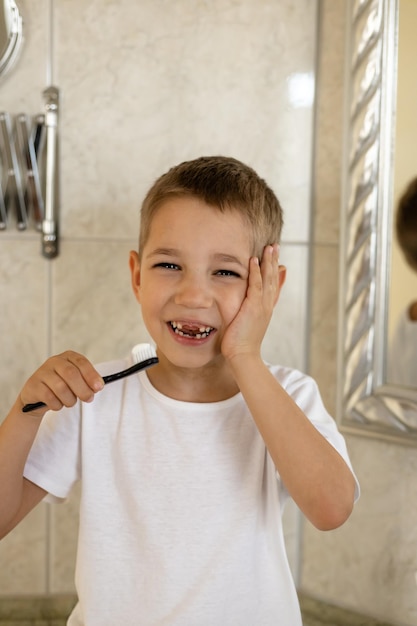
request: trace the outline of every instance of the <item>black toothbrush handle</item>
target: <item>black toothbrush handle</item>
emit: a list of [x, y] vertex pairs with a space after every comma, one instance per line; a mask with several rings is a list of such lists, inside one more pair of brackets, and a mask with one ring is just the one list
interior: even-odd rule
[[[112, 374], [103, 376], [103, 380], [105, 384], [107, 384], [121, 379], [137, 372], [148, 368], [158, 363], [158, 357], [152, 357], [150, 358], [135, 364], [128, 368], [119, 372]], [[32, 411], [46, 406], [45, 402], [38, 402], [27, 404], [23, 406], [22, 411], [23, 413], [27, 413]]]
[[22, 408], [22, 412], [25, 413], [30, 412], [39, 408], [44, 407], [47, 405], [43, 402], [38, 402], [34, 403], [27, 404]]
[[103, 380], [105, 384], [113, 382], [128, 376], [139, 371], [146, 369], [158, 363], [158, 357], [152, 357], [142, 361], [133, 365], [126, 369], [116, 373], [108, 375], [103, 376]]

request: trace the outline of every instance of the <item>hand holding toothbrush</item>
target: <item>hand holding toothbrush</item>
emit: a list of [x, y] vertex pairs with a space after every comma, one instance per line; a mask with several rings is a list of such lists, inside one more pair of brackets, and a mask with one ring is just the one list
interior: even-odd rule
[[[23, 411], [41, 416], [49, 409], [58, 410], [65, 406], [69, 407], [74, 405], [78, 399], [87, 402], [92, 402], [95, 393], [103, 388], [105, 382], [87, 358], [75, 351], [66, 351], [58, 355], [48, 358], [42, 366], [38, 368], [26, 382], [20, 394]], [[35, 404], [25, 404], [35, 401]]]
[[[29, 379], [22, 390], [20, 397], [23, 403], [22, 410], [25, 413], [43, 409], [42, 416], [47, 409], [58, 410], [64, 406], [71, 407], [79, 399], [85, 402], [91, 402], [94, 398], [94, 394], [103, 389], [104, 385], [115, 381], [147, 368], [159, 362], [154, 348], [148, 344], [137, 344], [132, 350], [133, 365], [127, 369], [102, 377], [95, 369], [88, 359], [79, 353], [68, 351], [48, 359]], [[30, 398], [39, 398], [37, 402], [25, 403], [26, 395]]]

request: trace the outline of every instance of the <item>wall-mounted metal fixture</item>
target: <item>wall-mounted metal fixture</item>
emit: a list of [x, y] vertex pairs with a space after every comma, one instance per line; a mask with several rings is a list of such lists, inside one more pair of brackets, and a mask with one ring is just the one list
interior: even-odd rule
[[59, 241], [58, 236], [58, 173], [58, 125], [59, 93], [56, 87], [51, 86], [44, 91], [45, 107], [46, 147], [45, 197], [45, 210], [44, 219], [42, 223], [42, 250], [45, 257], [50, 258], [54, 258], [58, 253], [58, 245]]
[[20, 232], [32, 228], [41, 232], [42, 254], [49, 259], [56, 257], [59, 251], [59, 193], [58, 138], [59, 90], [55, 87], [51, 86], [43, 91], [44, 103], [44, 113], [31, 118], [22, 112], [13, 119], [7, 112], [0, 112], [0, 230], [5, 230], [14, 225]]
[[26, 114], [19, 114], [16, 120], [16, 136], [18, 151], [21, 156], [21, 164], [24, 176], [23, 182], [28, 213], [32, 216], [35, 227], [40, 230], [44, 212], [44, 205], [43, 196], [41, 188], [40, 167], [38, 165], [38, 155], [43, 155], [43, 147], [42, 143], [44, 123], [44, 115], [40, 115], [35, 118], [32, 126], [31, 122]]
[[5, 111], [0, 114], [0, 127], [3, 152], [3, 159], [5, 176], [4, 195], [2, 201], [3, 213], [0, 228], [6, 228], [9, 214], [14, 208], [17, 227], [20, 230], [25, 230], [27, 226], [27, 213], [19, 164], [16, 151], [10, 116]]

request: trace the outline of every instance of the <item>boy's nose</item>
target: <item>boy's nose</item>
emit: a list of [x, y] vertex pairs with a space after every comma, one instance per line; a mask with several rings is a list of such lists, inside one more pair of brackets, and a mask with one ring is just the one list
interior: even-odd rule
[[210, 306], [212, 302], [212, 298], [209, 287], [202, 277], [195, 275], [193, 276], [188, 276], [183, 278], [178, 286], [175, 296], [175, 303], [188, 308], [206, 308]]

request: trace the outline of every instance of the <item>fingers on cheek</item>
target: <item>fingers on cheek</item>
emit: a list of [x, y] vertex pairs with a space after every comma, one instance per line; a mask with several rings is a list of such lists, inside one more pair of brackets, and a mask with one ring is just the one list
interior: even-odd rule
[[263, 261], [266, 266], [271, 267], [276, 264], [276, 247], [271, 245], [267, 245], [264, 250]]
[[274, 264], [272, 265], [277, 265], [279, 260], [280, 245], [276, 244], [270, 244], [265, 247], [264, 252], [264, 258], [268, 258]]
[[264, 277], [264, 265], [259, 263], [259, 259], [256, 257], [252, 257], [250, 265], [250, 277], [249, 275], [251, 285], [258, 288], [258, 289], [262, 289], [263, 285]]
[[275, 254], [273, 246], [266, 246], [263, 257], [261, 269], [263, 278], [268, 284], [272, 284], [277, 268], [277, 263]]

